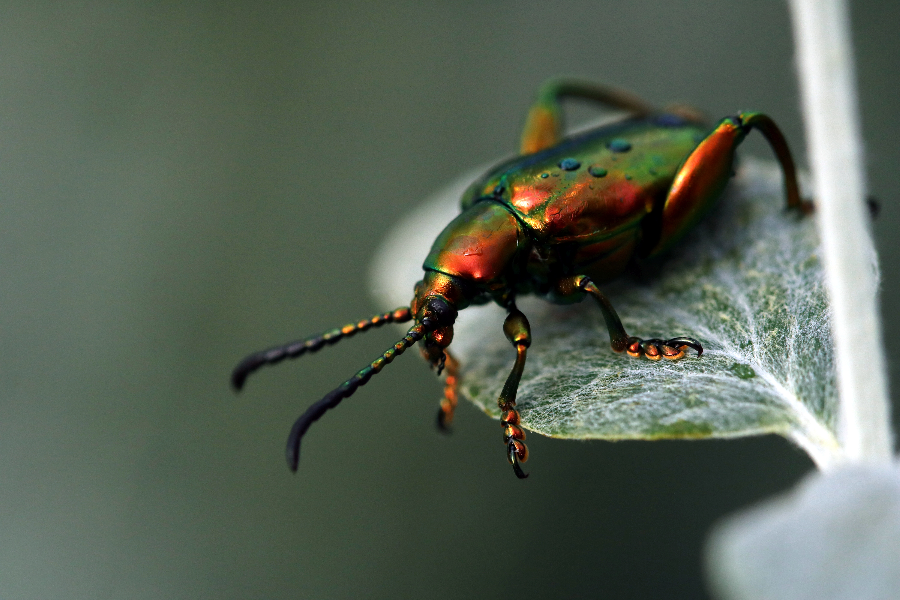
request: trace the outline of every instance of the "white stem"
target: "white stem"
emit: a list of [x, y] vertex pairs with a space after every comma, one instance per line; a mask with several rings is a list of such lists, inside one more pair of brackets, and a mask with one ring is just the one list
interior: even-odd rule
[[814, 185], [817, 220], [822, 243], [826, 279], [833, 310], [833, 326], [840, 400], [838, 438], [848, 460], [884, 461], [890, 460], [892, 444], [889, 420], [886, 373], [877, 300], [878, 273], [876, 256], [867, 221], [861, 141], [847, 6], [843, 0], [790, 0], [795, 36], [807, 139]]

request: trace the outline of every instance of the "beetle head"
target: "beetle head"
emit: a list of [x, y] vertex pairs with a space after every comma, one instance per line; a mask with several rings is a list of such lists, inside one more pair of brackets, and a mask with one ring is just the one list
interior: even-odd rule
[[459, 309], [463, 308], [469, 304], [465, 290], [466, 286], [460, 278], [429, 270], [421, 281], [416, 284], [414, 297], [410, 307], [417, 322], [425, 326], [427, 332], [423, 339], [423, 354], [433, 366], [441, 366], [444, 355], [444, 349], [451, 344], [453, 336], [453, 327]]

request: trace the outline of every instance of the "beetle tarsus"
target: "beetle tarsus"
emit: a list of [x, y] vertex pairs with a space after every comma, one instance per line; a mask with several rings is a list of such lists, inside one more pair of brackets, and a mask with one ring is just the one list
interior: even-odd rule
[[690, 348], [695, 350], [698, 356], [702, 355], [703, 349], [699, 341], [688, 337], [678, 337], [665, 340], [655, 338], [646, 340], [635, 337], [628, 337], [626, 351], [631, 356], [637, 358], [643, 356], [654, 361], [663, 358], [670, 360], [677, 360], [685, 356], [685, 349]]

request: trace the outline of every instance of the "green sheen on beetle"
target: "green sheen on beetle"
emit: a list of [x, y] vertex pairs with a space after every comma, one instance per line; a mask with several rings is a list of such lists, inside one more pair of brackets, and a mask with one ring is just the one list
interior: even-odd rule
[[[598, 285], [622, 275], [632, 264], [659, 256], [683, 240], [686, 233], [714, 206], [732, 174], [736, 148], [751, 130], [759, 130], [770, 144], [782, 168], [788, 209], [808, 213], [812, 205], [800, 199], [793, 160], [785, 139], [774, 122], [762, 113], [747, 112], [724, 118], [711, 129], [694, 110], [682, 107], [659, 111], [630, 92], [574, 80], [552, 80], [543, 86], [524, 127], [519, 155], [500, 164], [470, 186], [462, 198], [462, 212], [439, 234], [423, 264], [424, 278], [416, 284], [410, 305], [315, 336], [249, 355], [232, 372], [233, 387], [241, 390], [248, 375], [264, 365], [299, 356], [386, 322], [415, 321], [404, 338], [312, 406], [295, 423], [287, 440], [287, 459], [292, 471], [298, 468], [300, 441], [313, 422], [354, 392], [393, 359], [417, 342], [432, 367], [447, 374], [437, 421], [445, 429], [452, 421], [457, 401], [458, 364], [449, 351], [457, 312], [471, 305], [496, 302], [509, 312], [503, 330], [516, 352], [514, 365], [498, 397], [506, 456], [518, 478], [528, 477], [521, 467], [529, 455], [515, 400], [531, 340], [530, 323], [516, 305], [517, 295], [534, 294], [556, 303], [574, 303], [592, 296], [605, 319], [613, 351], [653, 360], [682, 358], [689, 347], [702, 355], [702, 343], [690, 337], [678, 336], [667, 339], [644, 339], [627, 334], [615, 310]], [[568, 97], [587, 99], [631, 113], [624, 120], [568, 137], [562, 137], [561, 101]]]

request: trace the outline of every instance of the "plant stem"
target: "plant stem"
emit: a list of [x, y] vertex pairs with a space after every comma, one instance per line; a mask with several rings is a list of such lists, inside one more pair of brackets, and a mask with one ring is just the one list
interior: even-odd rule
[[886, 371], [877, 301], [877, 258], [867, 222], [861, 141], [847, 6], [843, 0], [790, 0], [809, 153], [814, 185], [817, 220], [822, 244], [826, 281], [833, 309], [833, 328], [840, 400], [838, 437], [846, 459], [854, 461], [890, 461], [892, 448], [888, 404]]

